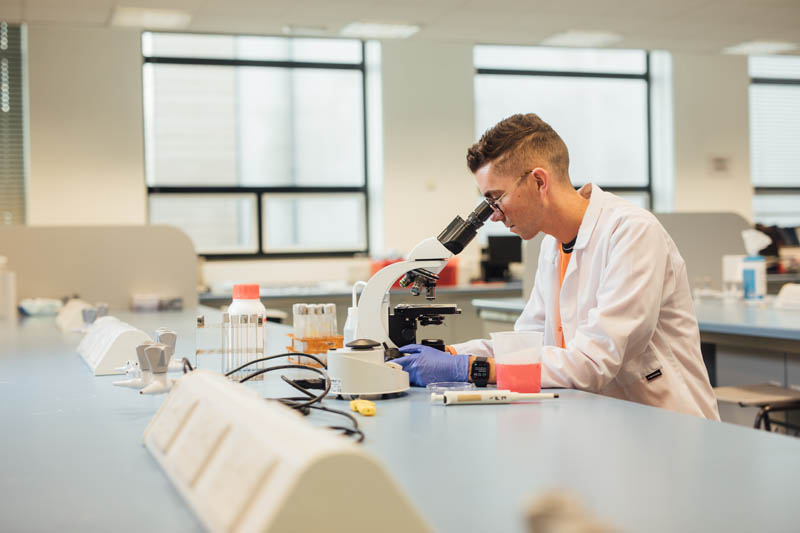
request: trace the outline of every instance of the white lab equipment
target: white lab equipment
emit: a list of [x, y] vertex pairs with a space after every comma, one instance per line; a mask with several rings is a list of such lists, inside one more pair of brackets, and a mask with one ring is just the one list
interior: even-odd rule
[[138, 392], [141, 394], [151, 395], [162, 394], [169, 392], [174, 382], [167, 375], [170, 357], [170, 349], [167, 345], [160, 343], [155, 343], [144, 348], [144, 353], [150, 368], [152, 375], [152, 381]]
[[395, 363], [385, 363], [385, 348], [395, 348], [416, 342], [417, 321], [423, 325], [443, 323], [444, 315], [461, 313], [456, 305], [438, 304], [416, 305], [399, 304], [390, 315], [389, 290], [401, 276], [400, 286], [412, 286], [411, 293], [416, 295], [424, 290], [426, 300], [433, 300], [439, 272], [445, 267], [450, 257], [459, 253], [476, 236], [477, 231], [494, 212], [488, 201], [483, 199], [465, 220], [457, 215], [438, 236], [425, 239], [415, 246], [406, 260], [388, 265], [373, 275], [367, 283], [359, 299], [354, 341], [347, 343], [345, 347], [328, 353], [328, 372], [332, 382], [331, 392], [344, 395], [375, 395], [401, 392], [409, 388], [408, 374]]
[[[228, 309], [227, 313], [228, 321], [224, 323], [226, 342], [224, 349], [222, 373], [226, 373], [248, 362], [264, 356], [266, 336], [266, 309], [260, 299], [260, 289], [258, 284], [235, 284], [233, 288], [233, 300]], [[264, 362], [250, 366], [246, 369], [231, 376], [232, 379], [240, 379], [245, 375], [264, 368]]]
[[528, 401], [546, 399], [554, 399], [559, 397], [559, 393], [544, 393], [540, 392], [528, 393], [521, 393], [504, 390], [491, 390], [474, 391], [446, 391], [442, 393], [431, 393], [431, 403], [448, 405], [489, 404], [503, 404], [515, 402]]
[[409, 376], [398, 363], [385, 362], [385, 349], [376, 342], [365, 339], [357, 339], [343, 348], [328, 352], [327, 360], [328, 368], [328, 373], [331, 378], [331, 394], [349, 396], [390, 394], [403, 392], [409, 389]]
[[347, 316], [343, 331], [343, 344], [346, 345], [354, 340], [356, 332], [358, 320], [358, 291], [366, 286], [368, 284], [363, 281], [359, 281], [354, 284], [352, 290], [352, 306], [348, 308]]
[[758, 255], [756, 256], [748, 256], [743, 259], [742, 265], [743, 287], [743, 295], [745, 300], [758, 300], [763, 299], [766, 294], [766, 257]]
[[95, 376], [120, 374], [116, 369], [124, 364], [138, 345], [145, 341], [151, 341], [150, 337], [142, 331], [112, 316], [106, 316], [97, 319], [89, 328], [77, 347], [78, 352], [93, 372]]
[[128, 360], [125, 364], [114, 369], [118, 372], [124, 374], [132, 378], [141, 377], [141, 372], [138, 361]]
[[209, 531], [260, 531], [271, 533], [286, 531], [345, 531], [356, 533], [391, 530], [428, 532], [433, 530], [382, 464], [364, 448], [329, 431], [315, 426], [279, 402], [265, 402], [260, 394], [211, 372], [196, 369], [178, 380], [143, 434], [143, 443]]
[[19, 301], [18, 309], [23, 314], [29, 316], [56, 316], [64, 306], [62, 300], [51, 298], [25, 298]]
[[88, 307], [81, 310], [82, 317], [84, 325], [84, 327], [88, 327], [96, 320], [97, 316], [97, 309], [93, 307]]
[[112, 382], [113, 385], [127, 388], [142, 389], [147, 386], [152, 382], [152, 374], [150, 364], [145, 354], [145, 349], [154, 344], [152, 340], [147, 340], [136, 346], [136, 351], [139, 373], [140, 375], [127, 380]]
[[775, 304], [775, 308], [790, 309], [796, 309], [800, 310], [800, 283], [785, 283], [782, 287], [776, 297]]
[[183, 370], [183, 362], [182, 358], [176, 358], [174, 357], [177, 340], [177, 334], [168, 328], [164, 327], [160, 327], [155, 332], [155, 341], [167, 345], [169, 352], [169, 366], [168, 371], [179, 372]]
[[16, 279], [16, 273], [8, 269], [8, 259], [4, 256], [0, 256], [0, 320], [7, 319], [17, 319], [17, 302]]
[[63, 332], [78, 331], [82, 331], [86, 326], [83, 314], [83, 310], [92, 308], [91, 304], [81, 299], [73, 298], [61, 307], [56, 318], [56, 326]]
[[743, 279], [742, 266], [745, 255], [724, 255], [722, 258], [722, 285], [723, 297], [730, 300], [741, 299], [743, 294]]
[[457, 314], [461, 312], [454, 306], [404, 306], [402, 318], [396, 310], [390, 317], [389, 293], [391, 286], [401, 277], [400, 286], [411, 286], [411, 293], [417, 295], [424, 289], [426, 300], [433, 300], [439, 272], [444, 268], [451, 257], [461, 252], [476, 235], [477, 231], [494, 212], [489, 202], [484, 199], [465, 220], [458, 216], [436, 237], [427, 238], [416, 245], [409, 254], [406, 260], [390, 264], [380, 270], [369, 279], [359, 299], [358, 306], [358, 320], [355, 339], [369, 339], [394, 347], [416, 342], [416, 320], [437, 320], [430, 323], [442, 323], [444, 314]]

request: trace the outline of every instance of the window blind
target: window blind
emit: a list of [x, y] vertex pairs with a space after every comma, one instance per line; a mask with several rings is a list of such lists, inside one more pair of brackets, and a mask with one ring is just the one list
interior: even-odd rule
[[754, 214], [757, 222], [787, 226], [800, 225], [800, 143], [800, 64], [800, 57], [788, 56], [763, 56], [749, 58], [749, 70], [751, 81], [749, 95], [750, 125], [751, 178], [755, 191], [753, 200]]
[[22, 28], [2, 21], [0, 25], [0, 225], [25, 224], [24, 106], [23, 68], [22, 53]]

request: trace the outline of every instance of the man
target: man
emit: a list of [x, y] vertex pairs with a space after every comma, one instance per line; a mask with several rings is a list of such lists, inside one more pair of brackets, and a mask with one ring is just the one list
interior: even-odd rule
[[[468, 150], [467, 161], [481, 191], [495, 211], [491, 219], [502, 221], [512, 232], [527, 240], [544, 231], [534, 289], [514, 329], [544, 332], [541, 386], [575, 388], [712, 419], [719, 420], [718, 408], [700, 352], [700, 340], [685, 265], [672, 239], [652, 214], [590, 183], [576, 191], [570, 183], [568, 149], [558, 134], [535, 114], [509, 116], [489, 130]], [[491, 383], [495, 380], [491, 340], [474, 340], [448, 347], [455, 356], [414, 344], [401, 349], [409, 355], [396, 360], [410, 373], [411, 382], [420, 386], [433, 381], [469, 380], [475, 356], [489, 357]]]

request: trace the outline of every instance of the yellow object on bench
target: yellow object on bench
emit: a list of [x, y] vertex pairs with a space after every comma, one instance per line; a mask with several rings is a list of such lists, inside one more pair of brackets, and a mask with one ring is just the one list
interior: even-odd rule
[[361, 399], [358, 399], [350, 401], [350, 406], [351, 410], [359, 412], [362, 416], [374, 416], [376, 412], [376, 408], [374, 402], [367, 400]]

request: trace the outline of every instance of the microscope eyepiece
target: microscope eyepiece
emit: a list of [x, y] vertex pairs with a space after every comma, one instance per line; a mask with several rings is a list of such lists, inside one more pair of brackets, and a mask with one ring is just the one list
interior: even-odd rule
[[491, 206], [486, 199], [482, 199], [476, 208], [470, 213], [465, 221], [460, 216], [456, 216], [453, 220], [437, 238], [449, 251], [456, 255], [462, 251], [466, 246], [476, 235], [478, 229], [491, 217], [493, 210]]

